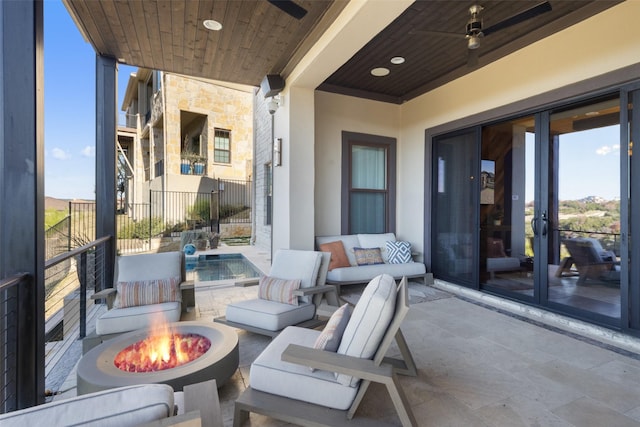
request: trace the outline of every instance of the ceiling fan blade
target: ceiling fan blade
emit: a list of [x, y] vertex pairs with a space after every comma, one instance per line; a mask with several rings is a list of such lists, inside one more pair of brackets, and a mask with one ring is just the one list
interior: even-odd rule
[[439, 31], [425, 30], [412, 30], [408, 33], [410, 34], [427, 35], [440, 36], [457, 38], [462, 39], [466, 38], [465, 34], [446, 32]]
[[546, 1], [508, 18], [482, 30], [483, 34], [486, 36], [496, 31], [501, 30], [520, 23], [552, 10], [551, 4], [547, 1]]
[[306, 14], [307, 10], [295, 3], [291, 0], [266, 0], [271, 4], [277, 7], [281, 10], [293, 17], [299, 20], [303, 18]]
[[469, 67], [473, 67], [477, 65], [478, 63], [478, 49], [468, 49], [467, 62], [467, 66]]

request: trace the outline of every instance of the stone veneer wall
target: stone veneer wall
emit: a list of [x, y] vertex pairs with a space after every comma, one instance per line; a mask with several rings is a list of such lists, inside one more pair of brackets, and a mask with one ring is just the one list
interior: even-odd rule
[[[164, 73], [165, 106], [164, 116], [167, 157], [165, 164], [165, 172], [169, 175], [180, 175], [180, 149], [181, 135], [180, 112], [185, 111], [201, 114], [207, 116], [207, 128], [203, 135], [207, 135], [207, 159], [206, 173], [208, 177], [217, 178], [247, 180], [252, 179], [253, 139], [253, 110], [252, 93], [228, 88], [204, 81], [173, 74]], [[213, 163], [215, 128], [231, 130], [231, 164]]]
[[255, 149], [254, 156], [255, 172], [254, 187], [255, 191], [254, 208], [254, 212], [253, 243], [257, 246], [269, 251], [271, 250], [271, 225], [267, 225], [266, 180], [267, 166], [271, 163], [272, 157], [272, 118], [267, 109], [267, 103], [261, 91], [255, 91], [253, 102], [254, 108], [254, 129]]

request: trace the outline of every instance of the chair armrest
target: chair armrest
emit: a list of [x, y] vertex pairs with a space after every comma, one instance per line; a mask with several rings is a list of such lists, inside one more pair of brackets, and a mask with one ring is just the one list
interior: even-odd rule
[[292, 295], [299, 296], [307, 296], [311, 295], [318, 296], [317, 298], [314, 298], [314, 305], [319, 306], [323, 294], [326, 294], [327, 304], [334, 306], [339, 306], [338, 300], [337, 291], [336, 287], [331, 285], [323, 285], [321, 286], [317, 286], [305, 288], [301, 288], [294, 291]]
[[188, 289], [192, 289], [194, 286], [194, 280], [186, 280], [180, 283], [180, 289], [183, 290]]
[[284, 361], [340, 374], [349, 375], [358, 378], [378, 383], [386, 384], [393, 373], [393, 367], [388, 364], [384, 364], [376, 366], [373, 360], [365, 359], [331, 352], [302, 346], [294, 344], [290, 344], [282, 354], [281, 358]]
[[297, 296], [305, 296], [329, 292], [335, 292], [335, 286], [329, 285], [325, 285], [321, 286], [317, 286], [305, 288], [301, 288], [294, 291], [293, 294]]
[[96, 292], [90, 296], [90, 299], [96, 300], [101, 299], [105, 299], [107, 306], [108, 310], [112, 309], [115, 299], [117, 291], [115, 288], [107, 288], [97, 292]]
[[102, 299], [107, 298], [111, 295], [116, 293], [117, 292], [115, 288], [107, 288], [97, 292], [96, 292], [89, 297], [92, 299]]

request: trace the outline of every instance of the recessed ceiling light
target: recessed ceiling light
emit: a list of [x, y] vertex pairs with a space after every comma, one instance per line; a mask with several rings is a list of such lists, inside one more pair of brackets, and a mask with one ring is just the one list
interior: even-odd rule
[[390, 61], [391, 63], [397, 65], [401, 64], [405, 62], [405, 58], [400, 56], [394, 56], [396, 57], [392, 57]]
[[388, 68], [380, 67], [379, 68], [375, 68], [371, 70], [371, 74], [374, 76], [379, 76], [377, 77], [389, 75], [390, 71]]
[[204, 27], [210, 30], [217, 31], [221, 30], [223, 25], [219, 22], [214, 20], [208, 19], [203, 22]]

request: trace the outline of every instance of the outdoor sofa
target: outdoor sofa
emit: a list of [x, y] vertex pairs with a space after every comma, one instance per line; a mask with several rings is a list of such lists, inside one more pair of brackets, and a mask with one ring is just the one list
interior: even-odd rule
[[331, 252], [331, 260], [327, 277], [327, 283], [338, 287], [338, 293], [340, 285], [368, 283], [372, 279], [381, 274], [387, 274], [398, 280], [404, 277], [411, 278], [418, 278], [427, 284], [429, 275], [426, 271], [426, 267], [424, 263], [414, 261], [410, 242], [397, 240], [394, 233], [380, 233], [378, 234], [364, 234], [316, 236], [316, 245], [319, 251]]

